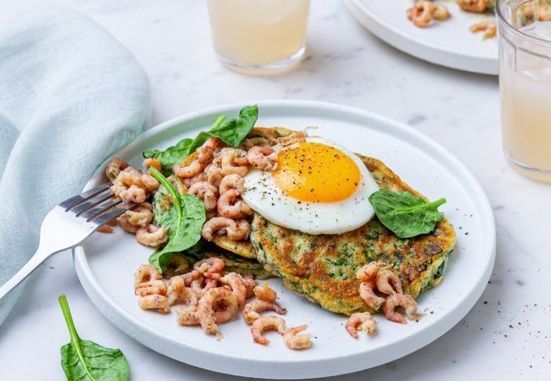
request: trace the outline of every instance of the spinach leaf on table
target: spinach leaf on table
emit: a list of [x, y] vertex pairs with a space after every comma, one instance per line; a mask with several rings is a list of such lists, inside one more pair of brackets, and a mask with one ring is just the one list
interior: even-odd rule
[[[149, 258], [149, 262], [163, 272], [169, 263], [173, 255], [180, 253], [195, 246], [201, 238], [201, 230], [203, 225], [206, 220], [206, 214], [203, 201], [193, 195], [187, 194], [184, 195], [179, 193], [168, 179], [161, 174], [157, 169], [151, 167], [150, 174], [160, 182], [163, 189], [159, 189], [156, 194], [154, 203], [155, 217], [155, 222], [157, 226], [169, 228], [169, 239], [165, 246], [155, 251]], [[169, 203], [164, 207], [157, 206], [159, 202]], [[169, 201], [166, 200], [166, 196], [169, 196]]]
[[423, 234], [427, 234], [433, 231], [437, 223], [444, 218], [444, 214], [438, 211], [438, 207], [447, 201], [443, 197], [433, 202], [429, 202], [408, 192], [393, 192], [385, 189], [381, 189], [369, 196], [369, 200], [373, 206], [376, 214], [381, 223], [400, 238], [411, 238]]
[[218, 137], [226, 144], [233, 147], [238, 147], [245, 138], [250, 132], [254, 126], [258, 117], [258, 106], [247, 106], [241, 109], [237, 119], [225, 120], [225, 116], [221, 115], [215, 122], [209, 131], [202, 131], [195, 139], [187, 138], [183, 139], [175, 145], [170, 147], [163, 151], [159, 150], [149, 150], [143, 152], [144, 158], [156, 158], [160, 162], [163, 174], [169, 174], [174, 164], [181, 162], [203, 144], [209, 137]]
[[128, 363], [123, 353], [118, 349], [112, 349], [103, 347], [91, 341], [81, 339], [77, 333], [65, 294], [59, 297], [59, 302], [71, 339], [70, 343], [61, 347], [61, 364], [68, 381], [125, 381], [129, 380], [130, 372]]

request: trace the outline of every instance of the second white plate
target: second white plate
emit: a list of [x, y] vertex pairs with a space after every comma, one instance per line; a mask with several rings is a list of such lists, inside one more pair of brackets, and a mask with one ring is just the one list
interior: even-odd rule
[[[276, 334], [268, 334], [271, 342], [266, 348], [253, 342], [247, 325], [240, 318], [220, 327], [224, 337], [221, 341], [204, 334], [199, 327], [178, 327], [174, 314], [164, 315], [140, 310], [133, 292], [133, 273], [140, 264], [146, 263], [151, 250], [136, 243], [135, 238], [117, 229], [113, 234], [96, 234], [74, 252], [77, 274], [88, 295], [101, 312], [120, 329], [151, 349], [188, 364], [224, 373], [259, 378], [295, 379], [330, 376], [358, 371], [392, 361], [415, 351], [433, 341], [451, 328], [465, 316], [483, 292], [492, 270], [495, 252], [495, 230], [492, 212], [486, 197], [476, 180], [460, 162], [438, 144], [411, 128], [368, 112], [332, 104], [313, 102], [274, 101], [259, 102], [260, 114], [258, 126], [284, 126], [298, 130], [308, 126], [318, 126], [317, 134], [341, 144], [351, 150], [381, 159], [413, 187], [432, 199], [443, 196], [449, 201], [441, 207], [457, 230], [458, 238], [443, 284], [419, 297], [420, 310], [426, 314], [419, 322], [399, 325], [378, 317], [378, 334], [372, 338], [351, 339], [344, 329], [345, 317], [328, 312], [285, 289], [277, 279], [271, 280], [288, 312], [285, 318], [289, 326], [308, 323], [310, 332], [314, 337], [314, 348], [304, 351], [290, 351]], [[182, 116], [150, 130], [117, 154], [139, 167], [142, 161], [141, 152], [146, 149], [169, 146], [184, 137], [195, 136], [199, 131], [209, 128], [218, 115], [235, 116], [242, 105], [231, 105]], [[89, 188], [103, 180], [99, 170], [89, 183]]]
[[489, 19], [491, 16], [466, 13], [460, 10], [453, 0], [445, 3], [449, 8], [452, 15], [451, 19], [443, 22], [438, 22], [426, 28], [415, 27], [406, 17], [406, 10], [411, 6], [412, 0], [343, 0], [352, 15], [371, 32], [384, 41], [398, 49], [409, 54], [432, 63], [460, 70], [485, 74], [498, 75], [498, 52], [497, 39], [483, 40], [480, 34], [474, 34], [469, 31], [469, 26], [480, 20]]

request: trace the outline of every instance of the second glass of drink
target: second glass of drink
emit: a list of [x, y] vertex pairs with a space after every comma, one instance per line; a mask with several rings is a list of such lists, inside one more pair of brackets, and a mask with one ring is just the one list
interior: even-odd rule
[[287, 70], [297, 64], [304, 57], [308, 14], [311, 0], [208, 0], [208, 6], [214, 49], [223, 63], [230, 68], [239, 71], [254, 74], [267, 74], [276, 73]]

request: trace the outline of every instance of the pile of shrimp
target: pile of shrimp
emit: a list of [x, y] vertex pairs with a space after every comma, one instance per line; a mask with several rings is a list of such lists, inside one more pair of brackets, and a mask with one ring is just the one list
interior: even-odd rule
[[250, 332], [255, 343], [266, 345], [270, 342], [263, 334], [267, 331], [276, 331], [281, 335], [286, 346], [294, 350], [308, 349], [313, 345], [309, 334], [298, 334], [308, 328], [304, 325], [287, 329], [285, 320], [278, 315], [261, 316], [262, 312], [271, 311], [279, 315], [286, 315], [286, 309], [277, 302], [277, 294], [268, 284], [258, 285], [252, 277], [224, 271], [224, 261], [216, 256], [195, 263], [192, 271], [163, 280], [160, 272], [153, 265], [140, 265], [135, 274], [134, 292], [138, 297], [138, 304], [140, 308], [166, 314], [175, 311], [177, 323], [183, 326], [200, 326], [205, 333], [221, 338], [219, 325], [233, 320], [238, 316], [240, 311], [245, 323], [251, 326]]
[[[213, 137], [209, 138], [202, 146], [197, 149], [194, 159], [189, 163], [178, 163], [172, 167], [173, 173], [180, 178], [185, 187], [184, 191], [194, 195], [203, 200], [207, 214], [207, 220], [202, 229], [202, 236], [206, 241], [211, 241], [218, 235], [226, 235], [230, 240], [237, 241], [246, 240], [250, 232], [250, 226], [249, 219], [253, 212], [241, 197], [244, 191], [244, 178], [252, 167], [264, 171], [271, 171], [275, 169], [277, 164], [277, 154], [274, 146], [282, 147], [302, 141], [306, 138], [306, 132], [296, 132], [286, 137], [277, 137], [269, 130], [255, 130], [251, 136], [242, 143], [241, 148], [226, 147], [219, 138]], [[144, 165], [159, 165], [153, 159]]]
[[149, 247], [157, 248], [168, 240], [168, 230], [164, 227], [158, 227], [153, 224], [153, 212], [151, 204], [147, 201], [160, 186], [159, 182], [154, 178], [148, 174], [131, 167], [122, 159], [115, 157], [106, 165], [105, 174], [112, 183], [111, 190], [115, 196], [123, 201], [134, 204], [133, 208], [127, 211], [115, 220], [106, 225], [102, 226], [99, 231], [105, 233], [112, 233], [112, 226], [117, 224], [128, 233], [135, 234], [136, 239], [139, 243]]
[[[421, 317], [417, 312], [417, 304], [413, 296], [403, 293], [401, 282], [397, 274], [390, 269], [379, 266], [377, 263], [370, 263], [358, 269], [356, 276], [361, 282], [359, 289], [360, 296], [364, 301], [374, 312], [383, 307], [383, 313], [388, 320], [405, 325], [407, 322], [406, 318], [410, 320], [417, 320]], [[373, 316], [368, 312], [354, 313], [349, 317], [345, 326], [348, 333], [354, 338], [358, 338], [358, 332], [361, 331], [370, 336], [376, 334], [377, 324]], [[396, 309], [399, 307], [404, 308], [405, 316]]]
[[[277, 163], [277, 154], [275, 149], [280, 148], [304, 141], [307, 136], [306, 132], [298, 131], [280, 138], [272, 130], [254, 130], [239, 148], [226, 147], [218, 138], [209, 138], [196, 152], [194, 159], [188, 164], [179, 163], [173, 166], [173, 172], [181, 181], [178, 192], [192, 194], [204, 201], [208, 219], [202, 228], [202, 238], [211, 242], [216, 236], [223, 235], [234, 241], [246, 240], [250, 233], [249, 219], [254, 211], [240, 198], [244, 190], [244, 177], [252, 167], [265, 171], [275, 170]], [[107, 225], [101, 227], [99, 231], [106, 233], [112, 232], [112, 226], [118, 224], [125, 231], [135, 235], [138, 242], [148, 247], [157, 248], [168, 240], [168, 230], [164, 227], [158, 227], [153, 224], [153, 214], [152, 205], [147, 201], [159, 187], [159, 182], [148, 174], [131, 167], [123, 159], [115, 157], [106, 165], [105, 174], [113, 184], [111, 188], [114, 195], [124, 201], [134, 203], [134, 207]], [[152, 157], [144, 161], [145, 168], [161, 169], [160, 162]]]

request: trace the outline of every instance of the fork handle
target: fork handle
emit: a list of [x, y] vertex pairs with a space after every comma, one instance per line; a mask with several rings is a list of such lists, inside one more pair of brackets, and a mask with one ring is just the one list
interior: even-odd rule
[[15, 274], [4, 284], [0, 288], [0, 300], [5, 296], [13, 289], [24, 280], [36, 269], [48, 258], [54, 253], [40, 246], [38, 249], [28, 262]]

